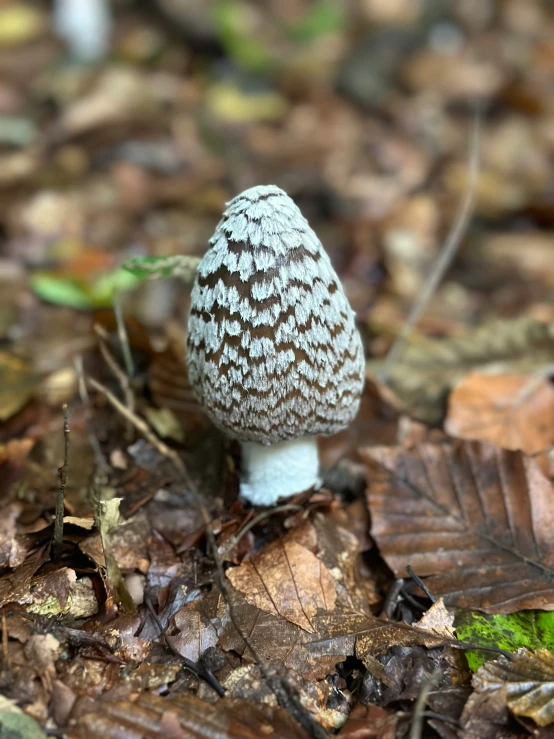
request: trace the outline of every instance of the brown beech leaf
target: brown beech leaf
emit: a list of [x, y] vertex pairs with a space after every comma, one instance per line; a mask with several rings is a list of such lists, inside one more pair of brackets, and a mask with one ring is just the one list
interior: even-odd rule
[[508, 449], [516, 450], [520, 449], [526, 453], [532, 455], [554, 445], [554, 386], [547, 379], [524, 375], [490, 375], [475, 373], [467, 376], [456, 386], [449, 398], [449, 410], [445, 425], [446, 432], [458, 438], [491, 442]]
[[348, 649], [348, 640], [355, 641], [355, 654], [371, 672], [374, 665], [373, 657], [383, 653], [393, 646], [403, 646], [422, 645], [428, 647], [440, 646], [452, 640], [432, 631], [412, 626], [404, 622], [392, 622], [364, 614], [346, 611], [329, 614], [320, 614], [315, 621], [319, 631], [323, 636], [305, 645], [313, 653], [322, 653], [326, 650], [330, 653], [340, 653], [339, 643], [346, 654], [350, 653]]
[[365, 705], [361, 704], [356, 705], [349, 715], [348, 720], [339, 733], [340, 739], [394, 739], [397, 735], [396, 729], [398, 720], [395, 712], [389, 712], [382, 708], [375, 705]]
[[[245, 662], [255, 661], [241, 634], [247, 635], [249, 644], [257, 654], [267, 661], [279, 661], [288, 669], [293, 670], [307, 680], [315, 681], [323, 679], [334, 670], [335, 664], [354, 654], [354, 637], [338, 638], [326, 641], [322, 649], [313, 648], [310, 642], [312, 636], [298, 626], [280, 616], [264, 612], [247, 601], [244, 595], [230, 586], [227, 591], [233, 607], [233, 620], [230, 616], [229, 606], [225, 599], [219, 596], [216, 615], [219, 620], [219, 645], [226, 651], [232, 651], [242, 656]], [[239, 634], [236, 625], [241, 630]]]
[[554, 655], [546, 649], [533, 653], [520, 648], [512, 661], [502, 657], [497, 660], [484, 664], [473, 677], [473, 686], [478, 694], [488, 694], [501, 692], [509, 709], [516, 715], [533, 719], [540, 726], [547, 726], [554, 723]]
[[443, 595], [446, 605], [480, 609], [490, 613], [509, 613], [525, 608], [548, 608], [554, 605], [554, 546], [552, 536], [554, 521], [554, 490], [534, 460], [518, 452], [504, 450], [492, 445], [461, 440], [439, 444], [424, 443], [410, 449], [382, 447], [369, 448], [361, 451], [368, 468], [368, 500], [372, 517], [372, 532], [384, 557], [398, 578], [406, 576], [409, 564], [418, 575], [428, 577], [427, 584], [435, 596]]
[[336, 590], [335, 581], [321, 560], [316, 557], [310, 550], [296, 541], [287, 538], [270, 543], [248, 561], [238, 567], [227, 570], [227, 576], [235, 588], [242, 592], [249, 602], [266, 612], [282, 616], [310, 633], [315, 633], [313, 619], [318, 609], [333, 610], [336, 600]]
[[70, 735], [76, 739], [95, 739], [99, 737], [142, 737], [146, 739], [256, 739], [266, 736], [276, 739], [307, 739], [307, 734], [284, 709], [257, 704], [251, 701], [230, 698], [211, 704], [190, 695], [176, 695], [166, 698], [143, 691], [136, 701], [116, 700], [99, 701], [87, 699], [80, 699], [71, 714], [77, 719]]

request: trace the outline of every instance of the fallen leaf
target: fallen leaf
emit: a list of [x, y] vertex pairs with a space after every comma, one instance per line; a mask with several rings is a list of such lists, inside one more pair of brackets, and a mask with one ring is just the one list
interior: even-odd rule
[[453, 639], [455, 635], [454, 632], [454, 613], [447, 609], [442, 598], [439, 598], [429, 609], [415, 625], [418, 628], [430, 631], [437, 635], [447, 639]]
[[27, 715], [17, 706], [15, 702], [3, 696], [0, 696], [0, 727], [3, 735], [15, 739], [44, 739], [45, 735], [38, 723], [31, 717]]
[[494, 376], [475, 373], [467, 376], [454, 389], [449, 398], [449, 408], [444, 430], [454, 437], [490, 442], [507, 449], [523, 451], [527, 454], [533, 455], [554, 445], [554, 385], [544, 378], [521, 375], [500, 375]]
[[235, 739], [259, 739], [265, 735], [274, 739], [307, 739], [307, 734], [284, 709], [257, 704], [252, 701], [230, 698], [211, 704], [189, 695], [176, 695], [166, 698], [144, 692], [135, 701], [115, 700], [99, 702], [83, 699], [78, 701], [72, 714], [77, 719], [70, 735], [76, 739], [95, 739], [99, 736], [139, 736], [145, 739]]
[[470, 696], [461, 715], [460, 722], [464, 739], [497, 739], [502, 736], [510, 739], [518, 735], [508, 734], [506, 730], [509, 718], [506, 702], [506, 688], [495, 691], [473, 692]]
[[[306, 631], [281, 616], [267, 613], [248, 602], [243, 594], [232, 587], [228, 588], [233, 607], [233, 620], [230, 616], [229, 605], [220, 595], [218, 602], [216, 616], [221, 625], [218, 629], [219, 645], [227, 652], [232, 651], [242, 656], [245, 662], [256, 662], [255, 657], [247, 646], [242, 635], [246, 635], [249, 643], [257, 654], [268, 662], [277, 661], [305, 678], [312, 681], [325, 678], [334, 668], [337, 663], [354, 654], [355, 637], [348, 635], [343, 639], [337, 637], [331, 640], [325, 639], [320, 647], [318, 643], [312, 644]], [[343, 633], [348, 629], [348, 622], [342, 620]], [[241, 633], [237, 632], [237, 625]]]
[[24, 360], [5, 351], [0, 351], [0, 421], [4, 421], [17, 413], [32, 397], [38, 385], [38, 379], [30, 364]]
[[[423, 340], [407, 346], [398, 360], [392, 367], [388, 383], [398, 397], [417, 419], [430, 424], [437, 423], [444, 417], [448, 392], [469, 372], [479, 372], [493, 375], [498, 374], [537, 372], [543, 367], [550, 367], [554, 362], [554, 326], [528, 318], [521, 318], [511, 321], [497, 321], [485, 324], [464, 335], [440, 340]], [[378, 376], [381, 361], [368, 363], [369, 370]]]
[[49, 545], [41, 547], [27, 556], [26, 560], [18, 567], [11, 572], [4, 575], [0, 578], [0, 606], [4, 605], [11, 602], [17, 602], [23, 600], [28, 597], [31, 584], [33, 577], [37, 571], [48, 558], [49, 552]]
[[360, 452], [368, 468], [368, 501], [372, 517], [372, 533], [385, 559], [397, 577], [406, 577], [408, 564], [420, 576], [428, 578], [426, 583], [433, 594], [443, 596], [446, 604], [498, 613], [510, 613], [523, 608], [554, 608], [554, 549], [551, 544], [554, 522], [554, 491], [534, 460], [522, 454], [475, 442], [455, 441], [451, 443], [418, 445], [411, 449], [382, 447], [368, 448]]
[[193, 662], [198, 662], [204, 654], [207, 649], [216, 645], [218, 641], [218, 634], [214, 626], [198, 609], [195, 603], [185, 606], [175, 613], [172, 621], [179, 633], [171, 636], [172, 643], [179, 653]]
[[397, 735], [396, 730], [398, 719], [394, 712], [389, 712], [384, 709], [374, 705], [364, 705], [360, 703], [354, 707], [350, 714], [346, 723], [338, 734], [343, 739], [395, 739]]
[[477, 693], [490, 693], [501, 691], [511, 712], [515, 715], [532, 718], [540, 727], [548, 726], [554, 722], [554, 655], [546, 650], [538, 650], [535, 654], [520, 648], [512, 661], [504, 657], [481, 666], [473, 678], [473, 685]]
[[312, 621], [318, 609], [333, 610], [336, 599], [336, 588], [333, 578], [321, 560], [305, 547], [293, 540], [283, 538], [268, 545], [241, 566], [228, 570], [226, 574], [233, 586], [243, 593], [248, 601], [265, 612], [280, 615], [309, 632], [316, 632]]

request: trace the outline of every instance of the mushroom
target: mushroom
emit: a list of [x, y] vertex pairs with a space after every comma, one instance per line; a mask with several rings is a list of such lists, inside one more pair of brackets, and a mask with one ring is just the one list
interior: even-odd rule
[[192, 291], [187, 343], [187, 357], [189, 376], [194, 392], [214, 424], [241, 444], [240, 496], [254, 504], [271, 506], [281, 497], [293, 495], [319, 484], [319, 466], [316, 437], [331, 435], [345, 428], [357, 414], [364, 382], [364, 356], [354, 314], [323, 246], [291, 198], [275, 185], [251, 187], [230, 201], [199, 265]]

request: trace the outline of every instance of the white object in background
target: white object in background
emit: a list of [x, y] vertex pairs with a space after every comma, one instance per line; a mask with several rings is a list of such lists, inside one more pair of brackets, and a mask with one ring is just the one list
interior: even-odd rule
[[67, 45], [72, 56], [77, 60], [84, 63], [93, 63], [101, 60], [108, 55], [110, 48], [112, 25], [111, 10], [109, 0], [54, 0], [53, 26], [55, 33], [63, 39]]

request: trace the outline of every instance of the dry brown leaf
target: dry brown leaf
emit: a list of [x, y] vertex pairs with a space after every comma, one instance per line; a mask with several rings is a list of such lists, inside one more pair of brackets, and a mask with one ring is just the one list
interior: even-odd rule
[[315, 620], [321, 637], [310, 642], [306, 642], [306, 646], [312, 654], [338, 654], [342, 648], [346, 654], [350, 654], [354, 640], [356, 656], [371, 670], [374, 663], [371, 658], [386, 651], [392, 646], [403, 646], [422, 645], [428, 647], [441, 645], [448, 641], [442, 634], [412, 626], [403, 622], [392, 622], [361, 613], [342, 611], [337, 613], [321, 614]]
[[178, 633], [171, 637], [173, 646], [178, 650], [180, 654], [193, 662], [198, 662], [207, 649], [216, 645], [218, 640], [218, 635], [215, 626], [201, 613], [195, 607], [195, 602], [185, 606], [175, 613], [173, 620]]
[[321, 560], [304, 546], [289, 538], [285, 538], [271, 543], [239, 567], [228, 570], [227, 575], [233, 586], [243, 593], [248, 601], [262, 610], [283, 617], [311, 633], [315, 633], [313, 619], [319, 609], [328, 611], [334, 608], [336, 600], [336, 592], [335, 581]]
[[354, 707], [350, 714], [346, 723], [338, 734], [343, 739], [394, 739], [397, 735], [396, 730], [398, 719], [395, 712], [389, 712], [384, 709], [374, 705], [364, 705], [360, 703]]
[[481, 609], [490, 613], [510, 613], [523, 608], [554, 608], [554, 549], [552, 537], [554, 522], [554, 490], [534, 460], [522, 454], [475, 442], [456, 441], [442, 444], [422, 444], [410, 449], [382, 447], [369, 448], [361, 451], [368, 468], [368, 500], [372, 517], [372, 533], [383, 555], [397, 577], [406, 577], [409, 564], [419, 576], [428, 577], [427, 585], [435, 595], [442, 595], [447, 605]]
[[0, 420], [4, 421], [19, 411], [31, 398], [37, 387], [38, 379], [30, 364], [22, 359], [4, 351], [0, 351]]
[[429, 609], [415, 625], [418, 628], [427, 630], [445, 638], [450, 639], [455, 638], [454, 627], [454, 613], [447, 609], [442, 598], [439, 598]]
[[469, 375], [458, 384], [450, 396], [448, 416], [445, 425], [446, 431], [454, 437], [491, 442], [507, 449], [520, 449], [531, 456], [554, 445], [554, 386], [546, 379], [523, 375], [502, 375], [494, 376], [475, 373]]
[[258, 739], [266, 735], [274, 739], [307, 739], [307, 734], [284, 709], [257, 704], [251, 701], [230, 698], [211, 704], [189, 695], [177, 695], [167, 698], [143, 692], [136, 701], [116, 700], [99, 702], [85, 699], [79, 700], [72, 715], [76, 717], [76, 723], [71, 732], [73, 739], [96, 739], [100, 736], [109, 737], [142, 737], [148, 739]]
[[[336, 638], [319, 649], [308, 641], [310, 637], [303, 629], [280, 616], [264, 612], [247, 601], [242, 593], [230, 587], [229, 594], [233, 607], [233, 621], [230, 617], [229, 605], [223, 598], [219, 597], [216, 615], [222, 625], [218, 630], [220, 647], [226, 651], [232, 651], [242, 656], [246, 663], [256, 660], [248, 648], [241, 634], [245, 635], [256, 654], [266, 661], [278, 661], [286, 667], [310, 681], [323, 679], [332, 671], [337, 663], [354, 654], [354, 638], [349, 636], [344, 639]], [[343, 628], [347, 628], [347, 623], [342, 621]], [[240, 628], [241, 635], [237, 631], [235, 624]]]
[[539, 726], [547, 726], [554, 723], [554, 655], [546, 649], [532, 653], [524, 649], [519, 649], [512, 662], [504, 657], [481, 666], [472, 680], [477, 694], [502, 692], [508, 707], [515, 715], [532, 718]]

